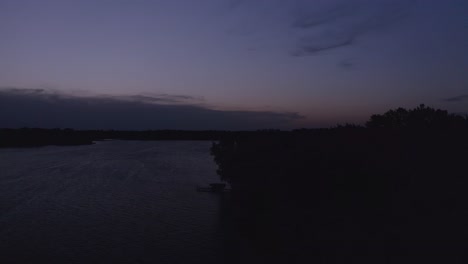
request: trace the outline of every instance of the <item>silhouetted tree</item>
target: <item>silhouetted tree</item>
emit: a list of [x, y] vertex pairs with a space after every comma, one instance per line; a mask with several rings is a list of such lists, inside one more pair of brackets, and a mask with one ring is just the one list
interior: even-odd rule
[[390, 110], [382, 115], [372, 115], [370, 119], [365, 125], [369, 128], [385, 128], [400, 129], [404, 128], [415, 129], [425, 129], [429, 128], [434, 129], [446, 129], [467, 127], [467, 118], [459, 115], [451, 114], [444, 110], [435, 109], [422, 104], [415, 109], [407, 110], [403, 108], [398, 108], [394, 110]]
[[364, 128], [363, 126], [352, 123], [346, 123], [343, 125], [344, 124], [339, 124], [334, 128], [339, 129], [359, 129]]

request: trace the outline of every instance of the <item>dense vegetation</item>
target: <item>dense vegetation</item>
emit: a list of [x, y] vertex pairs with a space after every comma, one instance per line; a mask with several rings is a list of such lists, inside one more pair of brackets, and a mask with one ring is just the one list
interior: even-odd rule
[[420, 106], [414, 109], [407, 110], [403, 108], [399, 108], [394, 110], [390, 110], [382, 115], [372, 115], [370, 119], [366, 124], [367, 127], [372, 128], [403, 129], [440, 129], [445, 130], [452, 129], [463, 129], [468, 127], [468, 118], [460, 115], [450, 114], [447, 111], [438, 109], [434, 109], [421, 104]]
[[218, 172], [222, 179], [231, 182], [239, 231], [246, 241], [253, 241], [255, 248], [269, 260], [303, 263], [460, 263], [465, 260], [468, 234], [468, 182], [466, 166], [468, 156], [467, 117], [451, 115], [444, 111], [421, 106], [412, 110], [399, 109], [371, 117], [366, 128], [357, 126], [341, 126], [333, 129], [315, 130], [297, 130], [289, 133], [267, 132], [223, 139], [212, 146], [212, 153], [219, 168]]

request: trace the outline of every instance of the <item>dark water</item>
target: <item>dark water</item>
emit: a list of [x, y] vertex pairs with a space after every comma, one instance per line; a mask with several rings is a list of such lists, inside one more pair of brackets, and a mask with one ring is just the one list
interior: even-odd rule
[[226, 229], [223, 222], [222, 208], [225, 197], [209, 193], [195, 192], [195, 186], [219, 181], [213, 160], [209, 153], [210, 142], [171, 141], [151, 142], [125, 141], [111, 141], [89, 146], [63, 147], [48, 147], [32, 149], [0, 149], [0, 263], [161, 263], [223, 263], [229, 255], [226, 245]]

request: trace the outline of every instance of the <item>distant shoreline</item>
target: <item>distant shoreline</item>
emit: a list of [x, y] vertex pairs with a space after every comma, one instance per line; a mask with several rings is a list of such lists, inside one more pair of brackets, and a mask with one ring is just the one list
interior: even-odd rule
[[158, 130], [136, 131], [100, 130], [84, 130], [62, 129], [27, 128], [11, 129], [4, 128], [0, 130], [0, 148], [25, 148], [49, 146], [49, 145], [62, 146], [91, 145], [95, 142], [117, 140], [138, 140], [143, 141], [174, 140], [215, 141], [235, 135], [249, 134], [254, 132], [206, 131], [194, 131], [172, 130]]

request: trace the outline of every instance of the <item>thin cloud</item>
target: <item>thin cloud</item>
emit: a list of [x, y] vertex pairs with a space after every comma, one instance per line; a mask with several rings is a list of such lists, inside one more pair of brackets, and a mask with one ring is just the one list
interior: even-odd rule
[[294, 56], [303, 56], [316, 54], [320, 52], [341, 48], [355, 44], [358, 38], [373, 31], [380, 31], [390, 26], [407, 15], [413, 6], [414, 0], [404, 0], [391, 1], [387, 0], [371, 1], [357, 0], [359, 1], [350, 1], [340, 2], [329, 8], [319, 10], [311, 7], [310, 11], [306, 9], [296, 16], [291, 26], [302, 35], [299, 39], [296, 50], [291, 53]]
[[111, 98], [119, 100], [136, 102], [143, 103], [147, 103], [170, 104], [194, 104], [202, 101], [204, 99], [191, 96], [183, 95], [156, 94], [142, 94], [138, 95], [115, 96], [105, 95], [101, 95], [101, 97], [106, 98]]
[[301, 10], [302, 12], [297, 15], [294, 19], [292, 26], [296, 28], [307, 29], [319, 26], [325, 24], [333, 22], [345, 16], [351, 15], [356, 8], [356, 6], [350, 2], [345, 2], [332, 7], [326, 10]]
[[77, 98], [95, 98], [125, 101], [143, 103], [177, 104], [195, 104], [204, 101], [204, 99], [200, 97], [196, 97], [187, 95], [173, 95], [164, 93], [162, 94], [150, 93], [146, 93], [134, 95], [118, 95], [102, 94], [92, 95], [84, 93], [80, 95], [73, 95], [63, 92], [43, 89], [29, 88], [5, 87], [0, 87], [0, 93], [14, 95], [34, 96], [38, 96], [44, 99], [54, 99], [74, 97]]
[[4, 92], [22, 94], [38, 94], [45, 93], [45, 89], [30, 88], [26, 88], [8, 87], [1, 87], [0, 89]]
[[354, 67], [355, 65], [352, 60], [344, 60], [339, 63], [339, 67], [343, 68], [344, 69], [350, 69]]
[[463, 94], [461, 95], [460, 95], [453, 97], [443, 99], [443, 101], [450, 102], [457, 102], [468, 101], [468, 94]]
[[192, 99], [192, 96], [176, 95], [171, 99], [170, 95], [165, 94], [162, 98], [137, 95], [122, 97], [100, 96], [91, 96], [81, 97], [62, 94], [56, 94], [30, 89], [8, 88], [10, 89], [0, 89], [0, 128], [36, 127], [47, 128], [104, 129], [138, 130], [155, 129], [178, 129], [195, 130], [216, 129], [239, 130], [248, 130], [270, 128], [279, 128], [284, 129], [291, 128], [294, 122], [303, 117], [297, 113], [260, 111], [238, 111], [216, 110], [187, 102], [183, 104], [181, 100]]
[[337, 38], [327, 38], [319, 39], [307, 37], [303, 38], [299, 40], [299, 48], [291, 53], [291, 55], [296, 56], [301, 56], [310, 55], [325, 51], [347, 46], [352, 45], [355, 39], [355, 36], [347, 36], [341, 35], [343, 36], [337, 36]]
[[119, 99], [134, 101], [144, 103], [177, 103], [178, 101], [174, 99], [168, 98], [162, 98], [149, 96], [139, 95], [130, 95], [132, 96], [118, 97]]

